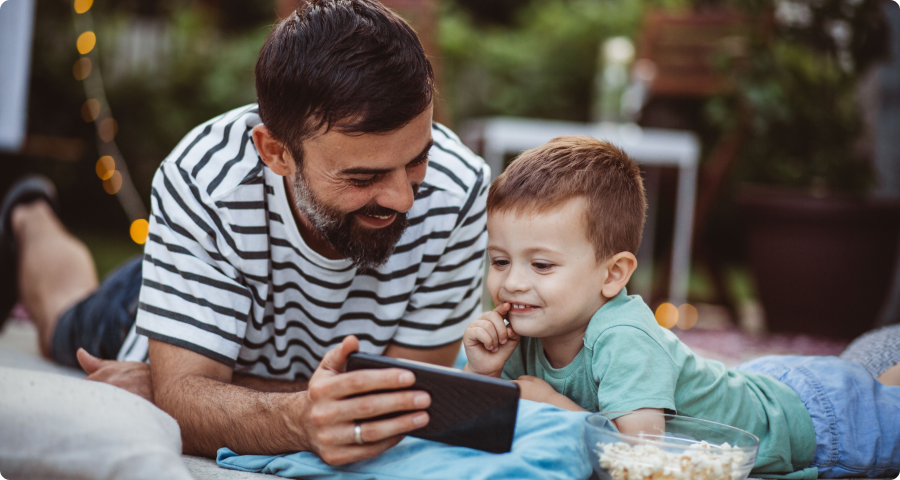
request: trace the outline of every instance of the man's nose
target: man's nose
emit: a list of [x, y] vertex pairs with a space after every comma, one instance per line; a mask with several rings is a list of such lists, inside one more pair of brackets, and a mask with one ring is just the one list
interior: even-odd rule
[[413, 205], [415, 194], [414, 189], [408, 174], [405, 170], [399, 170], [390, 173], [385, 180], [383, 187], [376, 200], [377, 204], [383, 207], [391, 209], [401, 213], [409, 211]]

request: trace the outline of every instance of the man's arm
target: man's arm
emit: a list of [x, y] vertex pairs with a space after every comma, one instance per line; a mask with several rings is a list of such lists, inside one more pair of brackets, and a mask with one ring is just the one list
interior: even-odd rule
[[353, 431], [356, 421], [389, 413], [425, 409], [431, 402], [426, 392], [404, 391], [349, 398], [361, 393], [407, 387], [414, 383], [414, 376], [408, 371], [396, 369], [371, 370], [343, 373], [347, 355], [358, 349], [358, 341], [352, 336], [325, 356], [309, 382], [309, 390], [293, 393], [256, 391], [229, 383], [234, 375], [230, 367], [186, 349], [154, 340], [150, 341], [151, 374], [156, 404], [176, 419], [181, 427], [184, 453], [212, 457], [224, 446], [243, 454], [275, 454], [300, 451], [313, 451], [328, 464], [341, 464], [373, 457], [399, 442], [403, 434], [426, 424], [429, 418], [425, 412], [413, 412], [395, 418], [365, 423], [362, 430], [363, 445], [355, 444]]
[[389, 357], [406, 359], [439, 365], [450, 367], [454, 364], [460, 350], [462, 339], [445, 346], [437, 347], [432, 349], [420, 348], [410, 348], [391, 343], [382, 354]]

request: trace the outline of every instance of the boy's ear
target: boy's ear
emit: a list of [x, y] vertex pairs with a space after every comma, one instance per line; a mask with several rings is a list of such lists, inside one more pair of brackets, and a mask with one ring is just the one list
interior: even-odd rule
[[260, 157], [263, 161], [272, 171], [278, 175], [292, 178], [296, 167], [296, 164], [291, 154], [283, 144], [274, 137], [269, 129], [263, 125], [258, 125], [252, 129], [252, 138]]
[[637, 261], [635, 255], [630, 252], [620, 252], [607, 260], [607, 276], [601, 288], [601, 292], [604, 297], [609, 298], [615, 297], [626, 285], [637, 267]]

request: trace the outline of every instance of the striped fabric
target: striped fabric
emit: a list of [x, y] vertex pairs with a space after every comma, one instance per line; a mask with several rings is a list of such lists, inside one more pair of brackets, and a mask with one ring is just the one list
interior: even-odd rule
[[252, 128], [260, 123], [256, 105], [251, 105], [224, 114], [192, 130], [161, 165], [153, 180], [150, 231], [143, 262], [143, 283], [136, 323], [118, 355], [119, 360], [147, 360], [148, 337], [184, 347], [247, 373], [285, 379], [308, 379], [325, 353], [350, 334], [358, 336], [363, 352], [380, 353], [392, 342], [402, 346], [424, 348], [442, 346], [459, 340], [469, 322], [479, 315], [484, 251], [487, 243], [485, 204], [490, 170], [484, 162], [461, 144], [457, 136], [435, 123], [426, 178], [408, 215], [409, 225], [386, 264], [377, 269], [358, 270], [349, 260], [329, 260], [310, 249], [301, 238], [290, 210], [283, 180], [262, 163], [250, 138]]

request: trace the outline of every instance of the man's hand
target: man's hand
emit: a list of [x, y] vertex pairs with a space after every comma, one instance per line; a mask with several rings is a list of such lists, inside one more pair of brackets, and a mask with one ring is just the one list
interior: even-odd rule
[[347, 356], [360, 348], [355, 336], [347, 336], [341, 345], [327, 353], [309, 381], [309, 402], [303, 427], [307, 435], [309, 449], [317, 454], [328, 464], [335, 465], [358, 461], [376, 456], [399, 442], [407, 432], [425, 426], [429, 420], [428, 414], [421, 411], [408, 413], [395, 418], [361, 423], [361, 438], [365, 444], [359, 446], [355, 439], [354, 428], [358, 421], [390, 413], [428, 408], [431, 402], [430, 395], [421, 391], [406, 391], [357, 396], [369, 392], [410, 387], [416, 380], [411, 372], [400, 369], [361, 370], [345, 373]]
[[468, 326], [463, 338], [463, 342], [468, 360], [465, 371], [499, 378], [506, 362], [512, 354], [519, 342], [520, 336], [514, 332], [511, 326], [506, 325], [503, 318], [509, 311], [511, 306], [508, 302], [504, 302], [491, 311], [484, 314]]
[[77, 360], [84, 371], [88, 374], [86, 380], [101, 382], [119, 387], [153, 402], [154, 401], [151, 377], [149, 364], [141, 362], [131, 362], [107, 360], [102, 360], [91, 355], [80, 347], [76, 353]]
[[527, 375], [523, 375], [513, 382], [519, 385], [521, 394], [520, 398], [553, 405], [563, 409], [574, 411], [586, 411], [569, 398], [559, 393], [550, 385], [545, 381], [537, 377]]

